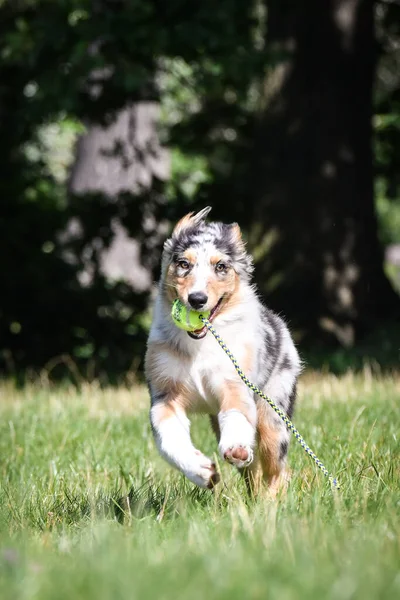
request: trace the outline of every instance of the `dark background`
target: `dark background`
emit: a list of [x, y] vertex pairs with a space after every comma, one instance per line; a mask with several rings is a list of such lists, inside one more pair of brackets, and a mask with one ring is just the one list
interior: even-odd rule
[[21, 380], [39, 374], [115, 381], [141, 370], [153, 283], [158, 277], [160, 247], [173, 222], [188, 211], [213, 205], [212, 218], [239, 222], [257, 263], [256, 280], [267, 303], [286, 317], [308, 364], [340, 371], [369, 362], [382, 368], [398, 365], [400, 340], [400, 32], [400, 5], [399, 1], [335, 0], [274, 0], [166, 1], [0, 0], [0, 371]]

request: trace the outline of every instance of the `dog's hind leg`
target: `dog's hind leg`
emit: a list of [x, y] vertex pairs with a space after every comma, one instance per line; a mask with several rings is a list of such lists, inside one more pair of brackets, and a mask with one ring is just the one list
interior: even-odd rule
[[240, 470], [245, 480], [250, 495], [256, 496], [262, 492], [263, 487], [263, 481], [268, 487], [268, 496], [275, 498], [279, 491], [286, 487], [288, 478], [286, 468], [286, 461], [289, 442], [289, 433], [284, 423], [273, 411], [271, 407], [262, 400], [259, 400], [257, 407], [257, 447], [253, 462], [247, 467]]
[[271, 415], [268, 415], [270, 407], [262, 407], [259, 411], [260, 414], [257, 428], [258, 446], [258, 454], [264, 480], [268, 485], [270, 496], [275, 497], [280, 490], [285, 487], [287, 481], [286, 464], [286, 460], [289, 442], [289, 433], [284, 422], [280, 423], [275, 420], [271, 420]]
[[[290, 439], [290, 433], [285, 423], [281, 418], [263, 398], [257, 398], [257, 430], [258, 454], [262, 469], [264, 479], [268, 485], [271, 496], [276, 496], [281, 489], [286, 487], [288, 476], [286, 468], [287, 455]], [[300, 369], [300, 363], [294, 347], [286, 344], [286, 350], [263, 390], [268, 397], [290, 418], [292, 417], [296, 396], [296, 389], [297, 379]]]
[[[257, 426], [258, 454], [263, 473], [263, 477], [268, 485], [271, 496], [275, 497], [280, 490], [286, 488], [289, 477], [286, 467], [288, 450], [290, 439], [290, 433], [286, 425], [283, 421], [263, 399], [259, 399], [257, 406], [258, 421]], [[289, 399], [291, 410], [293, 405], [296, 391], [295, 386]]]

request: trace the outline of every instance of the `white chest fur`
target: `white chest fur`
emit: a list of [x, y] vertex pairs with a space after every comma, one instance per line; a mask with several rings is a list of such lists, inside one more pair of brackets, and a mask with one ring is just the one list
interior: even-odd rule
[[[221, 396], [221, 391], [226, 382], [241, 381], [231, 361], [212, 334], [208, 332], [205, 338], [198, 340], [191, 339], [186, 332], [178, 330], [172, 325], [171, 334], [179, 337], [179, 344], [183, 351], [182, 354], [168, 351], [165, 347], [160, 349], [157, 360], [157, 366], [158, 376], [183, 386], [190, 396], [189, 411], [217, 413], [219, 408], [218, 400]], [[233, 312], [227, 318], [222, 316], [215, 320], [214, 326], [249, 378], [256, 378], [255, 368], [258, 363], [257, 358], [259, 347], [262, 341], [257, 333], [257, 323], [258, 307], [255, 301], [251, 310], [246, 311], [246, 315], [241, 314], [239, 320]], [[161, 327], [161, 312], [156, 311], [149, 342], [165, 342], [165, 326]], [[157, 312], [160, 316], [157, 320]]]

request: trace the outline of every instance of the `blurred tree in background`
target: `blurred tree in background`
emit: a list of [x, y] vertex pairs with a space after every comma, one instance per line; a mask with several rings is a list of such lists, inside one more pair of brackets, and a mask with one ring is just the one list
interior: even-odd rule
[[[161, 243], [171, 222], [189, 210], [213, 204], [213, 217], [241, 223], [257, 263], [257, 279], [268, 304], [286, 315], [299, 340], [306, 344], [351, 346], [366, 333], [382, 326], [382, 320], [399, 316], [399, 301], [384, 272], [383, 247], [400, 243], [399, 170], [400, 136], [400, 3], [334, 0], [326, 4], [311, 0], [301, 3], [271, 0], [229, 0], [191, 4], [178, 0], [165, 3], [155, 0], [0, 0], [0, 199], [0, 265], [2, 276], [0, 311], [0, 369], [11, 371], [46, 368], [57, 374], [58, 364], [72, 362], [87, 375], [118, 374], [140, 366], [149, 319], [148, 310], [153, 281], [157, 278]], [[388, 271], [395, 281], [398, 273], [392, 264]]]

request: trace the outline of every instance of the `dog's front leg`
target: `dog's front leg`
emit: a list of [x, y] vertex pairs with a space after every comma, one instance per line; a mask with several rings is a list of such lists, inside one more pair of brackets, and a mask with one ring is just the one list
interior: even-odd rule
[[159, 394], [153, 400], [150, 415], [154, 437], [160, 454], [174, 467], [179, 470], [191, 481], [201, 487], [211, 489], [219, 480], [219, 475], [212, 460], [203, 454], [193, 446], [190, 435], [190, 423], [179, 397], [173, 397], [169, 394]]
[[247, 467], [253, 460], [253, 449], [255, 444], [257, 411], [253, 396], [243, 383], [226, 382], [221, 395], [221, 409], [218, 415], [218, 421], [220, 432], [219, 450], [222, 457], [229, 462], [239, 468]]

